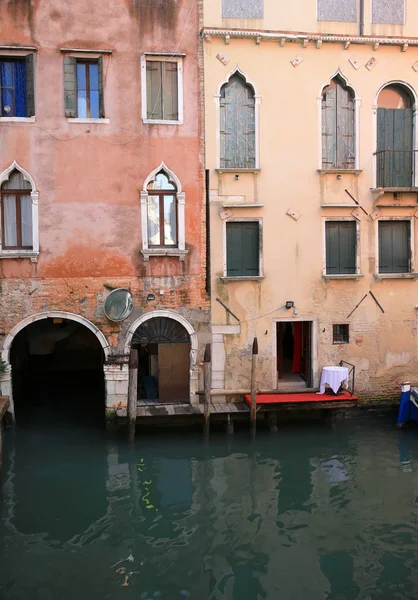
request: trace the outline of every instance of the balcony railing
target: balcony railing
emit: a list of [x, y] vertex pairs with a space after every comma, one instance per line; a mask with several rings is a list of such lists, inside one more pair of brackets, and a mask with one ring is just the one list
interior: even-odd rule
[[375, 152], [377, 173], [377, 187], [384, 188], [410, 188], [414, 187], [414, 177], [417, 160], [417, 150], [394, 150], [388, 149]]

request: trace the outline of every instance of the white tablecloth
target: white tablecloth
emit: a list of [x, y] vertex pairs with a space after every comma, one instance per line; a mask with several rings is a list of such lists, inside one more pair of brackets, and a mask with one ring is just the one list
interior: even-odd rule
[[328, 366], [323, 368], [321, 376], [320, 386], [320, 390], [317, 394], [324, 394], [325, 390], [325, 384], [328, 384], [335, 393], [337, 393], [342, 383], [345, 383], [348, 388], [348, 367], [332, 366]]

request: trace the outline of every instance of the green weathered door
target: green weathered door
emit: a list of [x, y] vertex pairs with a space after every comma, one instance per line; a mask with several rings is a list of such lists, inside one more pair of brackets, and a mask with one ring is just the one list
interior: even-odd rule
[[259, 226], [258, 222], [231, 222], [226, 225], [227, 263], [227, 277], [242, 276], [259, 276]]
[[405, 273], [410, 272], [410, 221], [405, 221], [398, 220], [394, 221], [379, 221], [379, 273]]
[[342, 221], [338, 222], [330, 221], [326, 221], [326, 273], [330, 275], [335, 274], [352, 274], [356, 273], [356, 223], [353, 221]]
[[377, 108], [377, 187], [387, 187], [404, 188], [413, 186], [413, 108], [397, 109]]

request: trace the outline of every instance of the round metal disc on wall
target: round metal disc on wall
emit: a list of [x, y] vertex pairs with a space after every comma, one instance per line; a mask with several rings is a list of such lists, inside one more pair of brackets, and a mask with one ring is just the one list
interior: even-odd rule
[[131, 293], [127, 290], [122, 288], [119, 288], [112, 291], [105, 300], [104, 309], [104, 313], [109, 320], [116, 322], [122, 321], [130, 315], [133, 309], [133, 298]]

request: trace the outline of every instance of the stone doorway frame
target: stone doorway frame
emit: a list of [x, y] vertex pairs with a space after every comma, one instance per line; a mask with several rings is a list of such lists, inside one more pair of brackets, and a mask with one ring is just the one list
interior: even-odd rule
[[191, 404], [199, 402], [196, 393], [198, 389], [199, 365], [197, 364], [198, 348], [198, 337], [196, 332], [193, 327], [187, 319], [174, 311], [168, 310], [155, 310], [143, 314], [130, 325], [125, 341], [124, 354], [129, 357], [133, 335], [140, 325], [149, 320], [154, 318], [161, 317], [171, 319], [179, 322], [186, 330], [190, 338], [189, 380], [189, 401]]
[[[99, 328], [98, 328], [90, 321], [83, 316], [62, 311], [47, 311], [49, 312], [38, 313], [25, 318], [12, 328], [5, 338], [1, 355], [2, 359], [6, 364], [6, 369], [1, 380], [2, 395], [10, 396], [10, 406], [9, 410], [12, 414], [14, 421], [14, 409], [12, 383], [12, 369], [10, 361], [10, 352], [14, 339], [17, 334], [28, 326], [38, 321], [50, 318], [59, 318], [77, 322], [83, 325], [95, 335], [99, 342], [104, 353], [104, 365], [109, 357], [110, 350], [110, 346], [106, 338]], [[106, 381], [106, 369], [104, 369], [104, 376]]]

